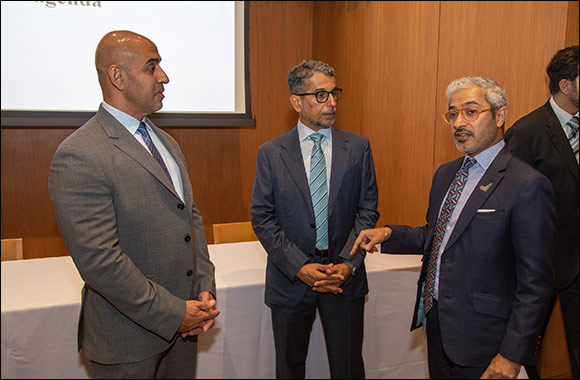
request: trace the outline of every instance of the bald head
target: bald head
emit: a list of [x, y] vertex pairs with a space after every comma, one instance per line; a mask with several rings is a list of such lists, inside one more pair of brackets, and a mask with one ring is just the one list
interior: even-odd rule
[[147, 45], [154, 45], [152, 41], [145, 37], [136, 33], [129, 31], [113, 31], [108, 33], [102, 38], [97, 47], [95, 55], [95, 63], [101, 87], [107, 84], [108, 69], [112, 65], [128, 66], [134, 57], [135, 54], [142, 50]]
[[154, 43], [146, 37], [130, 31], [113, 31], [106, 34], [98, 44], [95, 55], [95, 63], [104, 101], [110, 105], [140, 120], [143, 117], [161, 109], [162, 105], [164, 85], [170, 81], [159, 65], [161, 58]]

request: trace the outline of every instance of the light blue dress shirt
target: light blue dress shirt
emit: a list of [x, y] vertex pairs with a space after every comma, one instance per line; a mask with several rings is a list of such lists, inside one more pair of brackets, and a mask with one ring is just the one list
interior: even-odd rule
[[565, 132], [567, 137], [569, 138], [571, 133], [571, 128], [566, 125], [569, 120], [574, 116], [578, 117], [579, 113], [578, 112], [574, 115], [571, 114], [566, 111], [559, 106], [558, 106], [553, 97], [551, 97], [550, 100], [550, 104], [559, 121]]
[[[161, 155], [169, 172], [174, 188], [182, 201], [184, 201], [183, 187], [180, 170], [179, 166], [152, 128], [144, 120], [141, 120], [147, 124], [147, 129], [155, 146]], [[149, 153], [151, 153], [140, 133], [136, 133], [141, 121], [138, 120], [124, 112], [119, 110], [103, 101], [102, 104], [104, 108], [124, 126]]]
[[[302, 155], [308, 181], [310, 184], [310, 165], [312, 150], [314, 146], [314, 142], [309, 136], [316, 132], [298, 121], [297, 131], [298, 131], [299, 138]], [[328, 192], [330, 193], [331, 164], [332, 160], [332, 135], [330, 127], [317, 131], [325, 137], [321, 142], [321, 147], [325, 156], [327, 176]]]
[[[447, 225], [445, 233], [439, 249], [436, 272], [434, 292], [434, 298], [438, 300], [439, 284], [439, 275], [441, 258], [441, 254], [444, 250], [464, 207], [473, 191], [493, 161], [497, 155], [505, 145], [505, 140], [501, 141], [473, 157], [477, 162], [469, 168], [469, 175], [463, 190]], [[439, 215], [444, 202], [443, 200], [439, 210]], [[445, 200], [447, 196], [447, 192], [443, 199]], [[469, 156], [465, 155], [464, 161]]]

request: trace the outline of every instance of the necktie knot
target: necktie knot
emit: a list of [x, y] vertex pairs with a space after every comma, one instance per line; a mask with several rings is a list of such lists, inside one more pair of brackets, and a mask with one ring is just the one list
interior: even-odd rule
[[313, 141], [315, 146], [315, 147], [319, 147], [321, 143], [323, 136], [322, 134], [318, 133], [314, 133], [309, 136]]
[[476, 163], [476, 160], [474, 158], [468, 157], [465, 161], [463, 165], [465, 169], [468, 169]]

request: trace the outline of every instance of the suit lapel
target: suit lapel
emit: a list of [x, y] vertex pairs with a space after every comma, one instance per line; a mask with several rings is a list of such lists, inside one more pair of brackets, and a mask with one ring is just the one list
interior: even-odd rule
[[118, 120], [111, 115], [101, 106], [96, 116], [96, 118], [109, 138], [116, 147], [135, 160], [156, 178], [173, 194], [179, 199], [179, 197], [175, 191], [172, 183], [154, 157], [136, 140]]
[[297, 128], [296, 126], [292, 131], [285, 135], [280, 144], [280, 156], [290, 175], [298, 188], [304, 199], [313, 218], [314, 214], [310, 193], [309, 187], [303, 160]]
[[482, 204], [490, 197], [504, 177], [504, 173], [509, 162], [512, 156], [506, 145], [499, 153], [474, 189], [470, 196], [461, 213], [445, 248], [446, 249], [453, 245], [477, 213], [477, 210], [481, 208]]
[[332, 137], [332, 152], [331, 175], [329, 190], [329, 216], [331, 215], [334, 205], [346, 171], [350, 153], [350, 146], [348, 136], [339, 129], [334, 127], [331, 128]]
[[450, 164], [446, 170], [442, 171], [436, 180], [437, 182], [433, 184], [434, 193], [429, 203], [433, 205], [437, 205], [437, 209], [431, 210], [428, 216], [428, 222], [429, 228], [428, 233], [429, 239], [425, 241], [425, 251], [430, 252], [430, 248], [432, 243], [434, 230], [435, 230], [439, 214], [440, 209], [444, 201], [444, 199], [450, 186], [463, 162], [463, 156]]
[[546, 124], [545, 125], [547, 134], [555, 147], [568, 167], [573, 173], [577, 180], [579, 179], [579, 167], [572, 150], [568, 139], [563, 129], [550, 104], [549, 101], [544, 105], [543, 111], [545, 115]]

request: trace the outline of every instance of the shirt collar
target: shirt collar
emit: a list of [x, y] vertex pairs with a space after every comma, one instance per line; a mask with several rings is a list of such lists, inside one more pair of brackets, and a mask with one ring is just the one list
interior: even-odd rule
[[[126, 113], [121, 111], [114, 107], [103, 101], [102, 106], [126, 128], [131, 134], [135, 134], [139, 126], [140, 121]], [[145, 118], [143, 120], [145, 123]]]
[[[309, 138], [310, 135], [316, 132], [310, 128], [305, 125], [299, 120], [298, 123], [297, 128], [299, 137], [299, 141], [302, 142]], [[329, 139], [331, 138], [331, 128], [322, 128], [317, 132]]]
[[[505, 145], [505, 141], [502, 139], [501, 141], [481, 152], [474, 157], [476, 160], [477, 164], [481, 166], [485, 170], [487, 170], [497, 155], [503, 148]], [[467, 160], [467, 154], [465, 158]]]
[[[553, 95], [550, 99], [550, 106], [551, 104], [553, 110], [561, 125], [561, 126], [565, 126], [570, 119], [574, 116], [561, 108], [555, 101], [553, 97]], [[578, 116], [578, 112], [574, 115], [577, 116]]]

